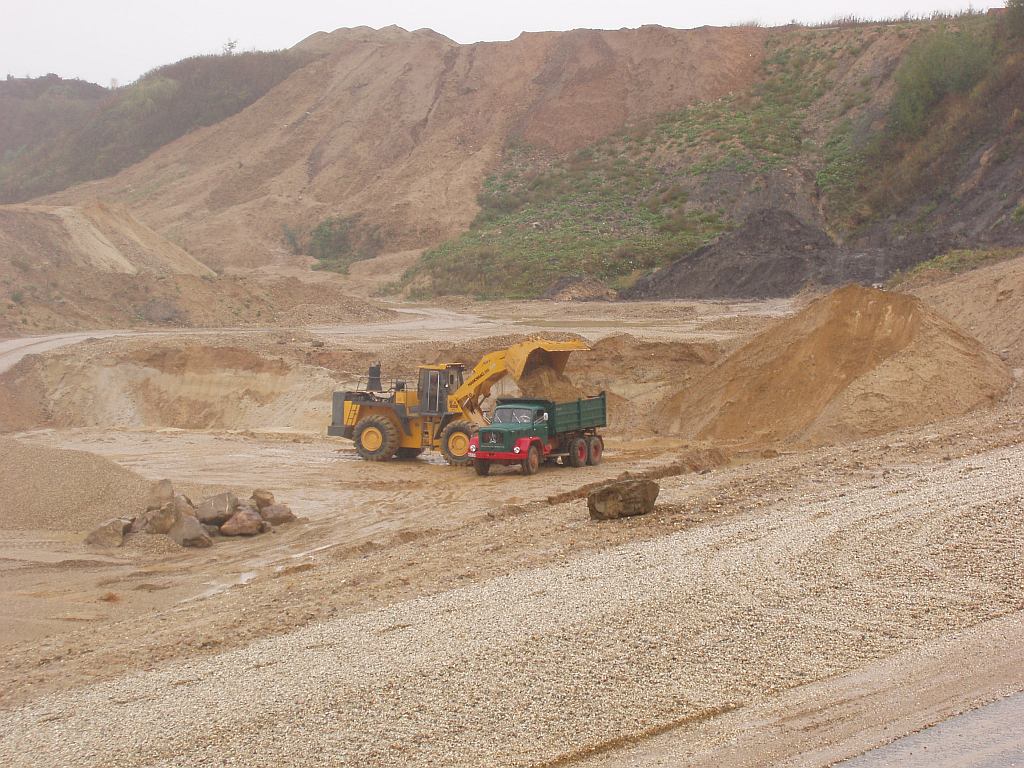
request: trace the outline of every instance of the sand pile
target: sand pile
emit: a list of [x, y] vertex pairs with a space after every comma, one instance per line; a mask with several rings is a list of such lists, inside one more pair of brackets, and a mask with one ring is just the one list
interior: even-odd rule
[[669, 397], [656, 409], [654, 424], [659, 431], [692, 437], [748, 444], [824, 444], [948, 418], [994, 402], [1006, 392], [1012, 379], [1005, 365], [977, 341], [912, 297], [851, 286], [833, 292], [760, 334], [690, 386]]
[[566, 375], [587, 393], [606, 391], [608, 400], [609, 431], [633, 435], [650, 432], [651, 413], [655, 405], [707, 370], [721, 356], [717, 346], [706, 343], [649, 341], [627, 334], [618, 334], [604, 338], [593, 344], [592, 351], [571, 356], [565, 371]]
[[990, 349], [1004, 356], [1014, 366], [1024, 366], [1024, 256], [973, 271], [940, 283], [916, 289], [914, 293], [976, 337]]
[[566, 402], [580, 399], [587, 396], [567, 377], [548, 365], [541, 365], [526, 373], [517, 383], [524, 397], [551, 400], [557, 402]]
[[138, 475], [108, 460], [86, 453], [28, 444], [12, 438], [0, 438], [0, 528], [20, 530], [36, 529], [85, 532], [107, 519], [135, 513], [139, 499], [145, 499], [151, 484]]
[[20, 430], [43, 426], [67, 427], [162, 428], [322, 432], [329, 417], [331, 393], [341, 384], [327, 369], [295, 360], [301, 350], [283, 350], [278, 354], [241, 348], [231, 344], [126, 342], [119, 340], [106, 340], [45, 355], [27, 357], [0, 379], [0, 430]]

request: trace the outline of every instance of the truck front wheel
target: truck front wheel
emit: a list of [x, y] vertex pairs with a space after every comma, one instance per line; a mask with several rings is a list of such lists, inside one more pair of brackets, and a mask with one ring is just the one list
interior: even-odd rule
[[588, 453], [588, 449], [586, 441], [582, 438], [574, 438], [569, 445], [569, 452], [567, 457], [569, 465], [573, 467], [582, 467], [587, 463]]
[[474, 467], [475, 471], [478, 476], [488, 476], [492, 465], [489, 461], [478, 459], [474, 459]]
[[522, 470], [524, 475], [532, 475], [538, 472], [540, 465], [540, 451], [536, 445], [531, 445], [528, 450], [526, 457], [522, 462]]

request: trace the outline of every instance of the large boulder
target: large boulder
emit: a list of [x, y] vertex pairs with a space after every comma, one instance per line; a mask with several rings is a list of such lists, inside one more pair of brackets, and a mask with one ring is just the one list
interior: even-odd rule
[[262, 518], [273, 525], [278, 525], [296, 520], [296, 516], [288, 506], [283, 504], [274, 504], [262, 507], [259, 511]]
[[220, 526], [220, 532], [226, 536], [249, 536], [261, 533], [264, 529], [264, 521], [257, 509], [248, 505], [237, 509], [230, 519]]
[[232, 517], [238, 504], [238, 499], [233, 493], [227, 492], [204, 500], [195, 510], [195, 515], [202, 524], [221, 526]]
[[186, 515], [195, 517], [195, 508], [190, 499], [184, 495], [174, 495], [173, 504], [175, 511], [178, 515]]
[[167, 534], [176, 521], [178, 514], [175, 509], [173, 500], [166, 503], [157, 509], [149, 509], [137, 518], [130, 529], [134, 532], [141, 532], [149, 534]]
[[197, 518], [188, 514], [179, 514], [175, 523], [167, 534], [178, 544], [183, 547], [208, 547], [212, 545], [212, 539]]
[[118, 547], [123, 544], [124, 536], [130, 531], [133, 521], [129, 518], [111, 518], [86, 535], [85, 543], [92, 546], [109, 547]]
[[152, 484], [147, 500], [146, 511], [157, 510], [174, 500], [173, 486], [170, 480], [163, 479]]
[[660, 487], [656, 482], [646, 479], [635, 479], [610, 483], [591, 492], [588, 496], [588, 506], [591, 518], [597, 520], [606, 520], [647, 514], [653, 511], [655, 502], [660, 491]]
[[257, 489], [253, 491], [250, 502], [260, 510], [275, 504], [275, 498], [273, 493], [267, 490], [261, 489]]

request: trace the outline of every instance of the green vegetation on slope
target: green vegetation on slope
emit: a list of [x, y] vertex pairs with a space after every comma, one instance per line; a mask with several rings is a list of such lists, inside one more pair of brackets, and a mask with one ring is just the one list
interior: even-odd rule
[[366, 226], [360, 216], [329, 216], [309, 230], [289, 225], [283, 225], [282, 234], [284, 245], [294, 254], [306, 254], [318, 260], [312, 268], [347, 274], [350, 266], [354, 262], [371, 258], [379, 254], [381, 249], [380, 226]]
[[242, 53], [192, 57], [150, 72], [131, 85], [112, 91], [74, 81], [63, 81], [54, 76], [29, 80], [0, 81], [0, 104], [4, 112], [0, 124], [0, 202], [16, 202], [63, 189], [78, 182], [109, 176], [149, 155], [154, 150], [196, 128], [213, 124], [247, 107], [298, 68], [313, 60], [309, 54], [291, 51]]
[[943, 27], [927, 35], [911, 46], [895, 75], [897, 89], [891, 105], [890, 129], [896, 134], [905, 137], [918, 137], [928, 128], [928, 119], [943, 99], [952, 94], [969, 92], [991, 70], [994, 60], [995, 44], [990, 27], [983, 29], [951, 29]]
[[897, 272], [886, 282], [889, 289], [904, 289], [934, 282], [948, 277], [977, 269], [1024, 255], [1022, 248], [995, 248], [993, 249], [961, 249], [950, 251], [918, 264], [904, 272]]
[[722, 172], [755, 175], [776, 170], [805, 150], [801, 127], [808, 107], [825, 92], [825, 77], [836, 62], [811, 42], [778, 36], [770, 42], [762, 80], [749, 92], [693, 106], [665, 116], [648, 128], [614, 135], [565, 159], [553, 160], [522, 144], [509, 146], [501, 170], [487, 179], [479, 197], [480, 213], [468, 232], [431, 250], [390, 289], [410, 288], [414, 298], [458, 293], [484, 298], [503, 297], [530, 298], [542, 295], [557, 278], [567, 275], [595, 277], [619, 288], [630, 284], [635, 278], [711, 241], [732, 226], [721, 207], [695, 201], [692, 191], [704, 184], [713, 186], [715, 177]]
[[[1005, 39], [1004, 28], [989, 18], [965, 16], [952, 25], [942, 22], [916, 39], [909, 47], [894, 74], [895, 88], [884, 126], [857, 143], [851, 123], [840, 124], [825, 149], [825, 163], [817, 180], [829, 203], [834, 227], [849, 232], [899, 213], [915, 201], [931, 198], [931, 202], [920, 205], [912, 220], [896, 223], [897, 230], [905, 234], [923, 234], [937, 225], [929, 219], [949, 191], [948, 187], [977, 145], [1003, 132], [1010, 142], [1014, 127], [994, 125], [991, 118], [1001, 111], [999, 103], [1024, 70], [1024, 61], [1013, 41]], [[1001, 160], [1011, 153], [1006, 145]]]

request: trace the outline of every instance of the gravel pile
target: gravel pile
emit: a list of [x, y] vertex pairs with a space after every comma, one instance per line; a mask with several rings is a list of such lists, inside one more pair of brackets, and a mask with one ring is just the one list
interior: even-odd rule
[[0, 436], [0, 528], [27, 530], [87, 531], [107, 519], [135, 513], [140, 500], [146, 497], [151, 483], [138, 475], [106, 459], [84, 452], [56, 449], [23, 442], [13, 438]]
[[[378, 766], [530, 765], [683, 717], [707, 715], [850, 669], [941, 635], [1024, 607], [1021, 567], [1024, 542], [1024, 449], [1018, 446], [907, 470], [833, 490], [816, 502], [785, 502], [730, 521], [614, 549], [559, 566], [523, 572], [304, 629], [237, 650], [46, 697], [0, 719], [0, 760], [11, 766], [347, 765]], [[667, 499], [685, 480], [665, 481]]]

